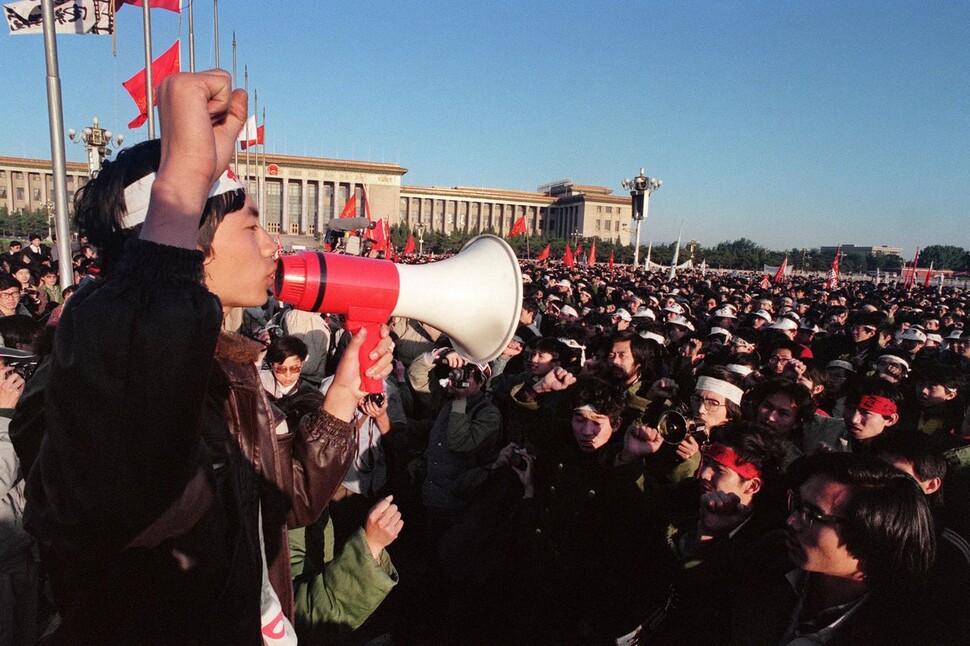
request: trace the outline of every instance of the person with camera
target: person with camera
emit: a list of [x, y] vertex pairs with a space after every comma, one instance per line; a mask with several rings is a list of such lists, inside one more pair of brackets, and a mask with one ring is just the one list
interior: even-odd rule
[[[115, 173], [107, 167], [86, 188], [88, 232], [96, 228], [111, 255], [106, 279], [83, 286], [65, 308], [58, 327], [44, 402], [44, 440], [28, 478], [25, 526], [38, 540], [62, 621], [53, 639], [67, 643], [295, 643], [292, 624], [293, 593], [285, 529], [314, 522], [340, 480], [352, 453], [350, 418], [363, 393], [357, 356], [364, 334], [354, 339], [324, 404], [292, 434], [279, 426], [259, 380], [255, 362], [263, 345], [221, 329], [231, 309], [262, 305], [274, 280], [276, 245], [259, 225], [258, 212], [227, 165], [246, 114], [246, 94], [232, 88], [229, 73], [216, 71], [168, 76], [159, 86], [158, 100], [163, 140], [136, 145], [141, 155], [119, 156]], [[390, 372], [390, 341], [384, 329], [367, 376], [381, 378]]]
[[23, 528], [23, 512], [25, 504], [25, 483], [18, 457], [10, 440], [9, 424], [26, 383], [23, 373], [6, 362], [20, 359], [24, 352], [0, 347], [0, 644], [33, 644], [38, 636], [38, 565], [34, 540]]
[[319, 390], [303, 380], [301, 376], [302, 367], [307, 355], [307, 346], [298, 338], [291, 336], [276, 336], [267, 346], [264, 362], [267, 366], [260, 370], [260, 380], [272, 403], [286, 415], [286, 421], [291, 433], [296, 432], [303, 417], [317, 410], [325, 398]]
[[422, 499], [427, 512], [432, 536], [440, 535], [450, 527], [468, 506], [468, 500], [460, 496], [456, 490], [464, 475], [491, 462], [498, 451], [502, 428], [500, 412], [487, 398], [484, 387], [491, 373], [489, 364], [474, 364], [467, 361], [451, 348], [442, 348], [420, 356], [410, 367], [409, 376], [413, 388], [419, 392], [429, 392], [437, 405], [435, 414], [431, 422], [424, 456], [426, 472], [422, 490]]

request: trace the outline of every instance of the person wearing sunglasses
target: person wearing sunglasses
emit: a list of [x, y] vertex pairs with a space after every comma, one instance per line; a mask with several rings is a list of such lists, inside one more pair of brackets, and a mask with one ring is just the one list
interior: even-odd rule
[[317, 409], [325, 398], [322, 392], [301, 378], [301, 371], [308, 352], [306, 344], [296, 336], [283, 336], [273, 340], [267, 348], [264, 363], [268, 366], [260, 371], [260, 379], [271, 400], [287, 417], [287, 427], [293, 433], [304, 415]]

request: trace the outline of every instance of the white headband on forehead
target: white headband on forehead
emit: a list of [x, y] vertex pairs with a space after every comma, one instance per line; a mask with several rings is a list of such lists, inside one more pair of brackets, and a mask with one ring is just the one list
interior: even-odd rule
[[742, 376], [746, 376], [753, 372], [752, 368], [746, 365], [738, 364], [726, 364], [726, 369], [734, 373], [738, 374]]
[[726, 400], [730, 401], [740, 406], [743, 393], [742, 389], [728, 382], [710, 377], [704, 376], [699, 378], [694, 392], [704, 390], [724, 396]]
[[[146, 217], [151, 195], [152, 186], [156, 178], [156, 173], [153, 172], [127, 186], [124, 191], [124, 195], [127, 214], [122, 220], [122, 228], [129, 229], [144, 222]], [[207, 196], [211, 198], [221, 194], [238, 190], [245, 190], [244, 186], [230, 167], [215, 181]]]

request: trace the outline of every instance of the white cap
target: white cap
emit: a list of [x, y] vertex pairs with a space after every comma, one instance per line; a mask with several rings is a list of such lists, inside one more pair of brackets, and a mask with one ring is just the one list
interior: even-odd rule
[[792, 330], [796, 330], [798, 326], [794, 321], [788, 318], [781, 318], [775, 323], [769, 326], [772, 329], [786, 330], [790, 331]]

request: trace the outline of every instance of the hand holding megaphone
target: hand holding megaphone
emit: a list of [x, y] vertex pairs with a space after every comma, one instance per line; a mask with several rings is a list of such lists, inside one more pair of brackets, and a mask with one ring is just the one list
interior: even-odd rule
[[[344, 421], [350, 421], [361, 400], [368, 394], [363, 381], [364, 377], [382, 383], [393, 369], [393, 343], [390, 337], [390, 331], [387, 325], [378, 325], [371, 329], [361, 328], [352, 338], [337, 367], [333, 381], [328, 390], [323, 407], [327, 412]], [[374, 346], [374, 350], [368, 353], [369, 368], [360, 364], [361, 348], [365, 346]], [[372, 335], [378, 337], [376, 344], [369, 342]]]
[[370, 357], [380, 339], [380, 326], [392, 316], [399, 316], [424, 322], [442, 331], [451, 339], [454, 349], [465, 359], [474, 363], [492, 361], [506, 348], [518, 325], [522, 298], [522, 281], [517, 259], [507, 243], [497, 236], [481, 235], [468, 242], [459, 254], [445, 261], [424, 265], [397, 265], [389, 261], [312, 251], [280, 257], [276, 278], [276, 298], [301, 310], [345, 314], [348, 330], [354, 333], [365, 327], [368, 331], [359, 353], [362, 383], [367, 392], [383, 392], [382, 382], [365, 374], [373, 361]]

